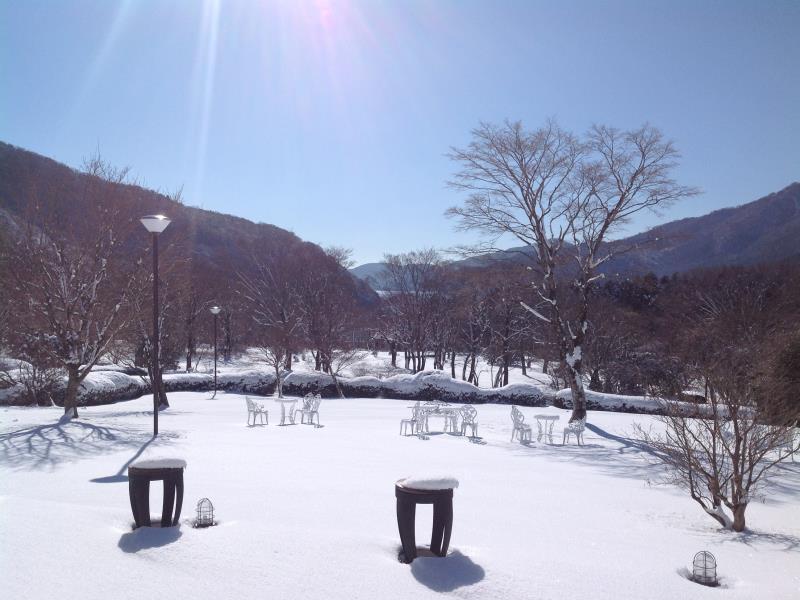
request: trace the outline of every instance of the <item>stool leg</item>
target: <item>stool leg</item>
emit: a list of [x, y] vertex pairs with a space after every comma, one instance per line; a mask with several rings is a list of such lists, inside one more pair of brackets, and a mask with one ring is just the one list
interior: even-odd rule
[[137, 482], [134, 487], [134, 499], [136, 506], [135, 515], [137, 523], [137, 527], [144, 526], [151, 526], [149, 499], [150, 481], [146, 479], [142, 479]]
[[141, 526], [140, 518], [137, 505], [135, 491], [135, 479], [129, 475], [129, 497], [132, 511], [136, 528]]
[[416, 557], [415, 524], [415, 513], [416, 505], [412, 500], [411, 502], [398, 498], [397, 501], [397, 515], [398, 527], [402, 544], [405, 563], [411, 563]]
[[184, 484], [183, 469], [178, 474], [176, 484], [177, 494], [177, 498], [175, 506], [175, 511], [174, 518], [172, 524], [174, 526], [178, 524], [181, 513], [183, 497], [184, 493]]
[[446, 504], [444, 500], [436, 500], [433, 506], [433, 522], [430, 549], [432, 553], [439, 556], [443, 556], [442, 549], [442, 543], [447, 521], [447, 515]]
[[444, 532], [440, 556], [446, 556], [449, 546], [451, 536], [453, 516], [453, 509], [452, 498], [448, 498], [447, 500], [442, 502], [442, 507], [444, 526]]
[[168, 527], [172, 525], [172, 516], [175, 497], [175, 492], [176, 482], [172, 477], [168, 477], [163, 480], [164, 488], [161, 521], [161, 527]]

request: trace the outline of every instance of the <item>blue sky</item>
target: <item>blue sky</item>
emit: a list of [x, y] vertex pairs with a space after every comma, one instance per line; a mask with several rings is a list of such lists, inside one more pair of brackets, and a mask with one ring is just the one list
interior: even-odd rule
[[0, 1], [0, 139], [76, 166], [97, 149], [115, 165], [128, 166], [145, 185], [168, 192], [183, 187], [185, 203], [281, 226], [319, 244], [350, 246], [358, 263], [379, 260], [383, 254], [430, 246], [445, 247], [469, 241], [442, 213], [460, 198], [444, 185], [454, 167], [444, 155], [450, 146], [465, 144], [477, 122], [519, 119], [534, 128], [550, 116], [577, 133], [598, 122], [625, 128], [651, 122], [673, 139], [684, 156], [676, 175], [682, 183], [702, 187], [704, 194], [675, 207], [662, 217], [644, 216], [629, 225], [629, 234], [668, 220], [751, 201], [800, 178], [800, 1], [587, 2], [286, 0], [282, 1], [144, 0]]

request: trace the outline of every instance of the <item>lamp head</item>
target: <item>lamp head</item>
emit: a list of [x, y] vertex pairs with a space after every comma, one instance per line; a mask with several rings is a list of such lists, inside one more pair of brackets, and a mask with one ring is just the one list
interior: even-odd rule
[[215, 306], [210, 307], [210, 312], [215, 315], [218, 315], [221, 311], [221, 307], [215, 305]]
[[148, 231], [152, 233], [162, 233], [171, 222], [169, 218], [163, 215], [149, 215], [140, 219], [141, 222]]

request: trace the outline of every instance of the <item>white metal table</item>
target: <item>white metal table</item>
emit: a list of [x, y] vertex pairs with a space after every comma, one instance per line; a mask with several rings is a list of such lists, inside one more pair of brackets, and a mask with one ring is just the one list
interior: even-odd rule
[[555, 422], [559, 420], [560, 416], [554, 415], [538, 414], [533, 416], [536, 419], [538, 432], [537, 441], [541, 441], [546, 436], [551, 444], [553, 440], [553, 429]]
[[281, 403], [281, 420], [279, 425], [283, 426], [287, 424], [286, 421], [287, 414], [286, 411], [286, 404], [290, 405], [288, 414], [289, 420], [289, 424], [294, 424], [294, 407], [297, 402], [297, 398], [276, 398], [275, 401]]

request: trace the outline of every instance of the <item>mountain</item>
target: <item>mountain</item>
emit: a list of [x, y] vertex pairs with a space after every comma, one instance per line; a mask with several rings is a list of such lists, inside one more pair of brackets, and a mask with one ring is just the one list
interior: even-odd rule
[[[265, 240], [287, 246], [311, 260], [325, 253], [319, 246], [302, 240], [289, 231], [270, 224], [252, 222], [242, 218], [184, 205], [156, 192], [134, 185], [115, 185], [110, 198], [103, 198], [104, 203], [112, 198], [116, 208], [134, 221], [145, 214], [165, 214], [172, 219], [168, 232], [172, 239], [178, 240], [192, 260], [192, 270], [202, 271], [207, 281], [218, 281], [223, 286], [229, 285], [235, 272], [248, 272], [254, 265], [253, 249], [256, 240]], [[0, 142], [0, 227], [13, 229], [33, 202], [47, 200], [51, 205], [72, 213], [98, 210], [98, 199], [87, 199], [82, 192], [85, 175], [46, 157]], [[366, 284], [354, 278], [357, 299], [367, 305], [377, 300], [377, 296]]]
[[[747, 204], [715, 211], [703, 216], [672, 221], [635, 235], [608, 243], [615, 250], [624, 250], [601, 269], [604, 273], [630, 276], [652, 272], [660, 276], [706, 267], [730, 265], [750, 265], [790, 259], [800, 259], [800, 183], [795, 182], [778, 192], [773, 193]], [[500, 261], [528, 262], [532, 254], [529, 248], [518, 247], [502, 251], [452, 262], [453, 267], [484, 266]], [[381, 280], [384, 263], [370, 263], [351, 269], [351, 273], [375, 287]]]
[[678, 220], [658, 226], [646, 232], [615, 242], [620, 246], [638, 246], [635, 250], [617, 258], [607, 271], [625, 273], [641, 273], [651, 271], [659, 275], [667, 275], [697, 268], [728, 265], [748, 265], [800, 258], [800, 183], [795, 182], [783, 189], [752, 202], [735, 207], [718, 210], [703, 216]]

